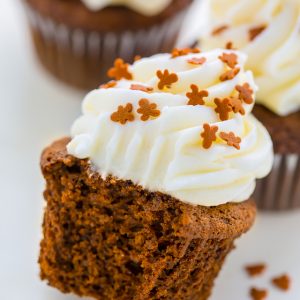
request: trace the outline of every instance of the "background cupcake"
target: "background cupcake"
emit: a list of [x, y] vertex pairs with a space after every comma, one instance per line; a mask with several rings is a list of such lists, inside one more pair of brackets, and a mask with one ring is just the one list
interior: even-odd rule
[[83, 102], [82, 115], [75, 122], [72, 129], [72, 137], [55, 142], [44, 151], [41, 162], [42, 170], [47, 183], [45, 195], [47, 202], [43, 226], [44, 232], [40, 255], [41, 277], [64, 292], [71, 292], [100, 299], [207, 299], [211, 293], [214, 281], [237, 238], [251, 227], [255, 217], [255, 205], [249, 198], [255, 188], [255, 180], [264, 176], [270, 171], [273, 160], [272, 143], [267, 131], [251, 114], [254, 102], [256, 88], [251, 71], [244, 71], [245, 55], [231, 50], [216, 50], [201, 54], [198, 49], [184, 49], [139, 60], [131, 66], [116, 66], [110, 71], [115, 74], [125, 73], [131, 78], [111, 82], [88, 94]]
[[152, 1], [130, 0], [24, 0], [25, 5], [28, 16], [33, 39], [38, 56], [43, 65], [58, 78], [76, 87], [86, 89], [96, 88], [99, 84], [107, 79], [106, 72], [116, 57], [121, 57], [131, 63], [136, 55], [151, 55], [158, 52], [170, 51], [175, 44], [185, 13], [193, 0], [156, 0]]
[[253, 71], [258, 88], [257, 101], [260, 105], [256, 105], [254, 112], [258, 119], [264, 123], [273, 138], [276, 155], [274, 168], [270, 176], [259, 183], [255, 195], [260, 207], [267, 209], [284, 209], [300, 207], [300, 90], [300, 2], [296, 0], [263, 1], [259, 0], [231, 1], [214, 0], [207, 2], [208, 30], [202, 34], [200, 41], [201, 46], [205, 49], [225, 46], [242, 50], [249, 56], [246, 66]]

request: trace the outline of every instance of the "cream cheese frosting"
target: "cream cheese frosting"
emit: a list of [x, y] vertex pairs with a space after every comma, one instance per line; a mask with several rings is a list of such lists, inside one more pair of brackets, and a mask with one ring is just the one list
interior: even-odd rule
[[262, 104], [277, 114], [284, 116], [296, 111], [300, 110], [300, 0], [211, 0], [207, 6], [208, 10], [208, 30], [203, 35], [200, 40], [201, 47], [206, 50], [224, 46], [229, 41], [233, 42], [234, 47], [248, 54], [249, 58], [245, 67], [252, 70], [254, 74], [256, 82], [259, 88], [257, 95], [257, 102]]
[[[243, 70], [247, 56], [236, 51], [218, 49], [205, 53], [194, 53], [173, 57], [169, 54], [159, 54], [152, 57], [141, 59], [129, 67], [117, 60], [118, 70], [112, 68], [110, 75], [126, 77], [89, 93], [83, 101], [81, 117], [74, 122], [72, 129], [72, 139], [67, 148], [69, 153], [81, 159], [88, 158], [102, 176], [112, 175], [125, 180], [129, 180], [151, 191], [159, 191], [170, 195], [184, 202], [196, 205], [213, 206], [231, 202], [240, 202], [249, 198], [255, 187], [255, 179], [266, 176], [270, 171], [273, 160], [272, 142], [266, 130], [251, 114], [254, 102], [256, 87], [251, 72]], [[248, 86], [243, 95], [245, 101], [240, 100], [240, 113], [229, 109], [226, 116], [226, 106], [217, 109], [216, 103], [227, 98], [238, 100], [240, 86]], [[205, 136], [205, 128], [214, 131], [215, 139], [210, 135]], [[233, 76], [221, 76], [237, 69]], [[230, 134], [234, 139], [225, 140]]]
[[108, 6], [121, 5], [126, 6], [144, 15], [150, 15], [148, 16], [156, 15], [163, 11], [171, 2], [173, 0], [152, 0], [148, 1], [142, 0], [80, 0], [91, 10], [92, 10], [96, 11]]

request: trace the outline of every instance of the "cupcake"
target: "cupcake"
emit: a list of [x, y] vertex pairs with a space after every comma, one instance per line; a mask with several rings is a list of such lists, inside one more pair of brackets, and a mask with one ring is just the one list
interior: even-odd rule
[[201, 36], [200, 43], [203, 48], [208, 50], [217, 47], [235, 48], [245, 52], [248, 56], [246, 67], [253, 71], [259, 89], [257, 95], [257, 104], [254, 109], [254, 114], [267, 128], [274, 142], [275, 154], [275, 162], [271, 175], [259, 182], [254, 196], [260, 208], [272, 210], [282, 210], [300, 208], [300, 82], [300, 0], [289, 0], [267, 1], [259, 0], [231, 1], [213, 0], [207, 3], [208, 15], [208, 30]]
[[150, 1], [136, 0], [23, 0], [25, 5], [30, 25], [33, 40], [39, 60], [57, 78], [80, 89], [94, 89], [102, 82], [107, 80], [106, 70], [118, 56], [127, 61], [132, 62], [137, 55], [151, 55], [159, 52], [170, 51], [174, 46], [186, 12], [193, 0], [154, 0]]
[[54, 142], [42, 153], [41, 166], [46, 182], [45, 198], [46, 202], [40, 257], [41, 277], [51, 285], [65, 292], [101, 299], [207, 299], [226, 256], [234, 246], [235, 239], [249, 230], [255, 218], [256, 208], [250, 197], [255, 187], [255, 180], [267, 175], [273, 163], [272, 143], [267, 131], [251, 114], [256, 90], [251, 71], [244, 71], [245, 55], [235, 51], [220, 49], [204, 53], [196, 49], [184, 49], [139, 60], [132, 65], [112, 68], [110, 72], [115, 74], [126, 73], [130, 79], [109, 82], [86, 96], [82, 108], [83, 114], [73, 124], [71, 137]]

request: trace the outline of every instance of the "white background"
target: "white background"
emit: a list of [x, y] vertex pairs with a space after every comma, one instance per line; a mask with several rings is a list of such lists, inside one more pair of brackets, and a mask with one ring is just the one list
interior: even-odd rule
[[[43, 202], [42, 193], [44, 183], [39, 170], [39, 158], [42, 148], [55, 139], [68, 134], [70, 125], [80, 112], [80, 104], [83, 94], [66, 87], [50, 77], [37, 63], [32, 50], [22, 7], [14, 0], [0, 0], [0, 194], [0, 300], [76, 300], [76, 296], [66, 296], [51, 288], [39, 280], [37, 262]], [[237, 243], [237, 249], [229, 257], [226, 265], [217, 281], [212, 300], [249, 300], [248, 291], [251, 286], [270, 288], [270, 300], [300, 300], [300, 211], [280, 214], [259, 214], [257, 222], [252, 231]], [[271, 287], [269, 278], [286, 272], [293, 278], [293, 288], [287, 293], [283, 293]], [[268, 272], [262, 277], [254, 280], [247, 277], [243, 269], [243, 265], [260, 261], [268, 263]], [[189, 35], [184, 34], [185, 39]]]

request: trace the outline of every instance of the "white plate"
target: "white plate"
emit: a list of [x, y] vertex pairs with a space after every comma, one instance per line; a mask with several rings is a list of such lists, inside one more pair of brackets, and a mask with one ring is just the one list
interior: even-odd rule
[[[84, 95], [59, 84], [43, 71], [34, 59], [25, 20], [19, 3], [11, 0], [0, 0], [0, 99], [1, 103], [0, 118], [0, 167], [1, 198], [0, 221], [0, 284], [1, 300], [76, 300], [75, 296], [63, 295], [39, 280], [37, 263], [43, 202], [42, 198], [43, 182], [39, 168], [39, 158], [42, 148], [56, 138], [68, 134], [71, 123], [80, 114], [80, 101]], [[253, 285], [270, 289], [270, 300], [300, 300], [300, 211], [293, 213], [277, 214], [260, 214], [256, 225], [252, 231], [238, 242], [238, 248], [230, 256], [217, 282], [212, 300], [249, 300], [248, 290]], [[271, 288], [270, 278], [284, 272], [290, 274], [293, 279], [293, 288], [286, 294]], [[259, 261], [266, 262], [269, 266], [268, 272], [261, 278], [253, 280], [248, 278], [243, 271], [243, 265]]]

